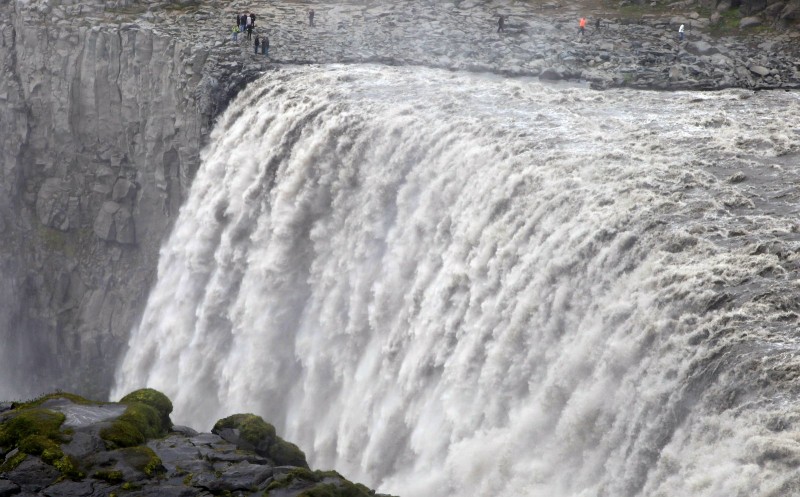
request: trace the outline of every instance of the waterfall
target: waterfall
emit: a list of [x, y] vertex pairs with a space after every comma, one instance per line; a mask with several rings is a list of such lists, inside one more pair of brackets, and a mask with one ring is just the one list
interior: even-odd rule
[[701, 93], [597, 92], [578, 86], [548, 86], [532, 81], [408, 68], [330, 66], [280, 69], [245, 88], [217, 124], [185, 205], [160, 257], [158, 280], [117, 374], [114, 397], [145, 385], [164, 391], [175, 403], [174, 421], [206, 429], [218, 418], [237, 412], [259, 413], [306, 452], [313, 467], [337, 469], [350, 478], [402, 496], [774, 496], [800, 493], [797, 391], [797, 293], [794, 249], [798, 248], [796, 170], [800, 138], [796, 93]]

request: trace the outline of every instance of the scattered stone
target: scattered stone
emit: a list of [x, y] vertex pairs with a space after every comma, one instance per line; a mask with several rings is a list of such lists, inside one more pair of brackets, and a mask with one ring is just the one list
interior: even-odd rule
[[710, 55], [715, 54], [720, 51], [707, 42], [701, 40], [697, 41], [689, 42], [686, 46], [687, 51], [696, 55]]
[[727, 182], [734, 184], [740, 183], [746, 180], [747, 179], [746, 175], [743, 172], [739, 171], [741, 172], [737, 172], [728, 178]]
[[748, 66], [748, 70], [755, 74], [756, 74], [763, 77], [768, 75], [771, 73], [770, 69], [766, 68], [762, 66], [754, 65]]
[[761, 19], [757, 17], [745, 17], [740, 20], [739, 26], [741, 29], [745, 29], [753, 27], [760, 26], [762, 23]]

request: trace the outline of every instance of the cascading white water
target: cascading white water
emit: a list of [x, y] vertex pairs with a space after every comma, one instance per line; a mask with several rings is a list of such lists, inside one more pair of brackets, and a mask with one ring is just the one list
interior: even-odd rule
[[[797, 93], [652, 93], [544, 86], [538, 82], [406, 68], [336, 66], [282, 69], [250, 84], [219, 121], [174, 232], [162, 250], [157, 283], [116, 378], [115, 396], [146, 385], [165, 391], [175, 402], [174, 421], [203, 428], [234, 412], [258, 412], [307, 452], [313, 467], [338, 469], [351, 478], [403, 496], [743, 496], [800, 494], [797, 389], [791, 380], [799, 369], [795, 305], [794, 248], [798, 246], [795, 187], [800, 123]], [[736, 171], [745, 171], [745, 182], [724, 181]]]

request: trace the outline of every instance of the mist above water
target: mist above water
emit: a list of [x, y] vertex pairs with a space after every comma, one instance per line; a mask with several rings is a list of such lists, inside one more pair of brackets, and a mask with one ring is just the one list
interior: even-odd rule
[[[336, 468], [350, 478], [402, 496], [674, 496], [787, 495], [799, 490], [796, 371], [796, 187], [799, 120], [797, 93], [651, 93], [543, 86], [537, 82], [409, 68], [335, 66], [281, 69], [250, 85], [221, 117], [173, 233], [162, 250], [157, 283], [116, 378], [115, 397], [145, 385], [162, 390], [174, 400], [174, 422], [206, 429], [217, 419], [235, 412], [258, 412], [307, 452], [313, 468]], [[725, 181], [741, 170], [745, 182]]]

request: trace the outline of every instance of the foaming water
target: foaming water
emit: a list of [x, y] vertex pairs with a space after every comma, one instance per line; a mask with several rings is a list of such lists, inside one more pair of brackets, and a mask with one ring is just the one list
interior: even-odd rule
[[238, 411], [259, 413], [308, 453], [313, 467], [338, 469], [351, 478], [402, 496], [665, 496], [800, 495], [797, 395], [796, 217], [800, 118], [797, 93], [646, 93], [546, 87], [538, 83], [411, 68], [329, 67], [282, 69], [249, 86], [219, 121], [174, 231], [162, 250], [158, 280], [117, 376], [115, 397], [145, 385], [160, 389], [174, 399], [174, 421], [207, 429], [216, 419]]

